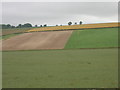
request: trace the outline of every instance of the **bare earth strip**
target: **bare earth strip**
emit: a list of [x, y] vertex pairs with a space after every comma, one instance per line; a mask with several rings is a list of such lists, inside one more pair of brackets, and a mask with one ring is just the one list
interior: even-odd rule
[[2, 45], [2, 49], [5, 50], [31, 50], [46, 49], [63, 49], [65, 45], [67, 42], [67, 41], [72, 33], [72, 31], [52, 31], [50, 32], [40, 32], [26, 33], [10, 38], [6, 40], [3, 40]]

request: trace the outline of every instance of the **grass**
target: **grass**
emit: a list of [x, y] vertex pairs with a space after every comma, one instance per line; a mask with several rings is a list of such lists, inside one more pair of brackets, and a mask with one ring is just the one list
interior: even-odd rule
[[95, 48], [110, 47], [118, 47], [118, 28], [107, 28], [103, 29], [94, 29], [78, 30], [74, 31], [71, 36], [68, 42], [65, 47], [66, 48]]
[[115, 49], [87, 49], [67, 50], [53, 50], [33, 51], [10, 51], [6, 52], [4, 51], [2, 56], [3, 58], [3, 69], [2, 67], [3, 73], [3, 84], [2, 82], [3, 88], [114, 88], [118, 87], [118, 50], [114, 48]]

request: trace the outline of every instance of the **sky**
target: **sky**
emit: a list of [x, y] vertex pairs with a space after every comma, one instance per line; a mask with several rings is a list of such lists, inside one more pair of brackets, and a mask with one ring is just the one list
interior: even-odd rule
[[2, 23], [4, 24], [8, 24], [15, 25], [15, 26], [19, 24], [30, 23], [33, 25], [43, 25], [45, 24], [53, 26], [56, 25], [68, 25], [66, 24], [70, 21], [73, 22], [73, 25], [76, 21], [78, 24], [80, 20], [81, 21], [85, 24], [92, 23], [99, 23], [114, 22], [118, 22], [118, 3], [116, 2], [3, 2], [2, 5]]

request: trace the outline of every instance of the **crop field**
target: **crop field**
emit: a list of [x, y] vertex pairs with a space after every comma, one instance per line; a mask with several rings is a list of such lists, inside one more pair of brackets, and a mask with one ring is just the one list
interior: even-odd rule
[[33, 28], [16, 28], [14, 29], [2, 29], [1, 32], [3, 34], [0, 34], [1, 35], [5, 35], [17, 33], [23, 33]]
[[118, 27], [119, 24], [117, 23], [102, 23], [98, 24], [90, 24], [76, 25], [65, 26], [61, 26], [47, 27], [37, 28], [29, 30], [26, 32], [31, 32], [44, 31], [48, 31], [61, 30], [69, 30], [80, 29], [84, 29], [97, 28], [107, 28], [114, 27]]
[[[19, 35], [15, 35], [11, 34], [5, 37], [4, 35], [4, 40], [1, 40], [3, 45], [2, 50], [2, 68], [3, 76], [2, 78], [3, 82], [2, 84], [3, 88], [117, 88], [118, 86], [118, 46], [119, 48], [118, 41], [118, 28], [114, 27], [115, 28], [108, 28], [86, 29], [82, 30], [80, 29], [76, 30], [54, 31], [46, 31], [45, 26], [44, 29], [45, 32], [33, 32], [28, 30], [26, 31], [30, 33], [24, 33]], [[35, 29], [31, 29], [34, 30], [39, 30], [43, 29], [37, 28]], [[72, 27], [74, 26], [70, 26], [68, 27]], [[54, 27], [48, 27], [52, 28]]]
[[74, 50], [51, 50], [33, 51], [15, 51], [3, 52], [3, 88], [94, 88], [117, 88], [118, 86], [118, 50], [114, 48], [114, 49], [85, 49], [78, 50], [80, 49]]
[[98, 48], [113, 47], [118, 47], [118, 28], [107, 28], [103, 29], [92, 29], [78, 30], [74, 31], [69, 39], [69, 40], [66, 45], [65, 48]]
[[14, 37], [7, 40], [3, 40], [3, 45], [2, 49], [5, 50], [29, 50], [52, 49], [69, 49], [86, 48], [109, 48], [118, 47], [118, 28], [104, 28], [102, 29], [93, 29], [77, 30], [63, 31], [59, 31], [41, 32], [36, 32], [26, 33], [19, 35], [16, 36], [16, 34], [7, 35], [6, 38], [4, 35], [3, 39], [7, 39], [7, 38], [11, 37], [11, 35], [14, 36]]

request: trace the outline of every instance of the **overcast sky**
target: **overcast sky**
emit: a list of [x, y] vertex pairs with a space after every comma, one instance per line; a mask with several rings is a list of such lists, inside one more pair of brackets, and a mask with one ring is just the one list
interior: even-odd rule
[[117, 22], [118, 20], [118, 3], [116, 2], [80, 2], [6, 2], [2, 3], [2, 22], [3, 24], [7, 24], [9, 23], [13, 25], [18, 25], [19, 23], [23, 24], [26, 23], [30, 23], [34, 25], [36, 24], [39, 25], [47, 24], [50, 25], [54, 25], [58, 24], [58, 25], [62, 24], [64, 25], [68, 23], [69, 21], [76, 22], [83, 21], [83, 23], [96, 23], [113, 22]]

